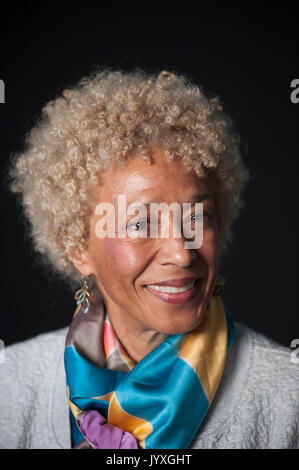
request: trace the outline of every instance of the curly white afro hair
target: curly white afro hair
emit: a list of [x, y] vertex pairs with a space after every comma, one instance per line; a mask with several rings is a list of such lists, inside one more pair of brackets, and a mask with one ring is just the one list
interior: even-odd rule
[[11, 190], [20, 194], [25, 215], [29, 223], [31, 237], [35, 248], [43, 260], [73, 286], [80, 280], [81, 276], [69, 259], [69, 255], [83, 251], [87, 247], [89, 239], [89, 222], [92, 210], [92, 196], [94, 188], [100, 184], [100, 174], [112, 164], [124, 164], [128, 159], [139, 157], [151, 164], [150, 150], [156, 148], [166, 149], [166, 158], [171, 159], [175, 156], [181, 158], [187, 171], [192, 170], [199, 176], [207, 176], [213, 188], [220, 238], [220, 249], [223, 254], [232, 238], [232, 224], [242, 205], [242, 191], [250, 173], [244, 166], [240, 149], [240, 141], [231, 119], [222, 109], [218, 97], [208, 98], [197, 85], [193, 84], [187, 77], [166, 71], [150, 74], [138, 69], [128, 72], [104, 69], [93, 73], [74, 86], [64, 90], [60, 96], [46, 104], [38, 121], [26, 137], [24, 152], [13, 155], [10, 166]]

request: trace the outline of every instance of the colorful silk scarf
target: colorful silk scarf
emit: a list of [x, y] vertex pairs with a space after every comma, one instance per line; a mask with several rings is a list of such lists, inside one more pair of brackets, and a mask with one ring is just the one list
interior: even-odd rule
[[220, 296], [213, 295], [200, 325], [189, 333], [170, 336], [137, 364], [133, 362], [117, 339], [109, 320], [99, 291], [95, 286], [93, 292], [97, 299], [95, 305], [85, 314], [77, 307], [66, 339], [65, 360], [67, 391], [70, 408], [78, 426], [77, 436], [74, 443], [84, 448], [138, 448], [159, 449], [171, 449], [188, 448], [199, 429], [213, 399], [221, 379], [225, 364], [227, 351], [233, 339], [234, 333], [234, 326]]

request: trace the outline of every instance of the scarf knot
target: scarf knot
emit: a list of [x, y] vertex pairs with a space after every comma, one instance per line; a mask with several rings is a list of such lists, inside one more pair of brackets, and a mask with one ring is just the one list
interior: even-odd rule
[[109, 424], [105, 418], [97, 411], [91, 409], [77, 415], [77, 422], [79, 429], [90, 445], [95, 449], [137, 449], [138, 447], [136, 440], [132, 434], [116, 426]]

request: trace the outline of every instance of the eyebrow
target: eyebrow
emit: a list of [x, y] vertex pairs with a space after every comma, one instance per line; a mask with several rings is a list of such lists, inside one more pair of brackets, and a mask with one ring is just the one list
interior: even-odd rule
[[198, 194], [194, 196], [189, 200], [183, 202], [191, 202], [189, 203], [200, 202], [206, 200], [213, 200], [213, 196], [212, 193], [207, 193], [203, 194]]
[[[213, 200], [213, 196], [212, 193], [205, 193], [203, 194], [198, 194], [193, 196], [189, 199], [185, 201], [182, 202], [186, 203], [191, 203], [201, 202], [207, 200]], [[151, 205], [149, 204], [155, 203], [159, 204], [164, 203], [161, 201], [153, 200], [149, 202], [141, 202], [143, 201], [133, 202], [128, 205], [130, 206], [136, 210], [138, 210], [140, 206], [141, 207], [145, 207], [147, 208]], [[176, 202], [178, 201], [174, 201], [172, 202]]]

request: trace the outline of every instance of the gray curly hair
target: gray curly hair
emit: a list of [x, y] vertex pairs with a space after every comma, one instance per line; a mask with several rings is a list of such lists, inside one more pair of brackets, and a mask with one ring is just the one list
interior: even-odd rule
[[207, 176], [213, 188], [220, 238], [220, 254], [224, 253], [232, 238], [232, 223], [237, 216], [243, 203], [241, 196], [244, 185], [248, 179], [250, 172], [244, 166], [240, 149], [240, 139], [236, 133], [231, 119], [223, 110], [218, 97], [208, 98], [201, 89], [185, 76], [165, 71], [149, 74], [139, 69], [129, 72], [104, 69], [93, 73], [72, 87], [64, 90], [60, 96], [46, 104], [37, 123], [27, 135], [23, 152], [13, 155], [9, 171], [12, 191], [20, 195], [25, 217], [29, 222], [30, 234], [34, 247], [46, 264], [52, 268], [52, 272], [58, 273], [74, 287], [82, 277], [69, 259], [70, 254], [83, 252], [88, 247], [90, 217], [92, 212], [93, 190], [100, 182], [101, 173], [112, 164], [124, 164], [130, 158], [139, 157], [151, 164], [150, 150], [156, 148], [166, 149], [165, 155], [170, 160], [176, 156], [180, 157], [187, 171], [193, 170], [198, 176]]

